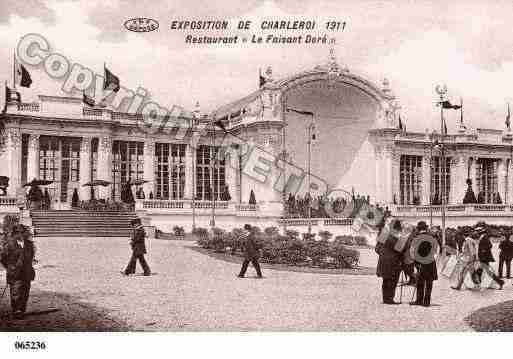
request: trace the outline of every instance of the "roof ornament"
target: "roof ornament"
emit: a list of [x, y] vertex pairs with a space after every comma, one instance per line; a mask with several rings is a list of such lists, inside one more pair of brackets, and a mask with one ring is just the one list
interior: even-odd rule
[[384, 78], [382, 84], [382, 91], [387, 94], [389, 94], [391, 92], [389, 80], [386, 78]]
[[269, 82], [273, 81], [273, 72], [271, 66], [268, 66], [265, 72], [266, 78], [266, 82]]
[[193, 110], [193, 115], [195, 119], [199, 119], [201, 116], [201, 110], [199, 101], [197, 101], [195, 107], [194, 112]]
[[341, 75], [340, 71], [339, 66], [337, 63], [335, 54], [335, 50], [332, 46], [329, 51], [329, 57], [327, 69], [328, 70], [327, 74], [328, 78], [328, 88], [333, 88], [335, 85], [337, 78]]

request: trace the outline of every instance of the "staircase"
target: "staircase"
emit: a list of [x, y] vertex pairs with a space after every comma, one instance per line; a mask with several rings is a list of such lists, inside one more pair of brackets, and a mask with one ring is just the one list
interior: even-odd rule
[[131, 234], [131, 228], [130, 221], [137, 216], [132, 212], [108, 212], [106, 211], [98, 212], [75, 210], [51, 210], [49, 211], [31, 211], [32, 222], [35, 236], [42, 237], [129, 237]]

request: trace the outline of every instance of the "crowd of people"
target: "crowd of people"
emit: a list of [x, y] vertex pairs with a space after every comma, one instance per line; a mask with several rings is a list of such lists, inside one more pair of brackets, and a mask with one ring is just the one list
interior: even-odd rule
[[324, 218], [331, 217], [330, 213], [340, 213], [346, 210], [348, 212], [347, 217], [353, 218], [364, 204], [370, 205], [370, 196], [366, 196], [358, 194], [352, 194], [349, 198], [341, 197], [317, 196], [310, 196], [308, 193], [304, 195], [294, 194], [289, 194], [285, 202], [285, 214], [286, 218]]
[[[464, 286], [471, 289], [480, 288], [485, 285], [484, 277], [488, 275], [489, 281], [486, 285], [491, 288], [502, 289], [505, 283], [503, 277], [511, 278], [511, 262], [513, 258], [513, 227], [505, 226], [489, 226], [482, 222], [477, 223], [474, 227], [469, 226], [447, 229], [445, 241], [443, 245], [440, 227], [429, 228], [424, 221], [420, 221], [415, 228], [408, 230], [407, 225], [399, 220], [390, 217], [381, 224], [377, 243], [375, 250], [379, 257], [377, 269], [377, 275], [382, 278], [382, 292], [384, 304], [399, 304], [394, 298], [401, 274], [404, 273], [403, 285], [414, 285], [416, 289], [416, 299], [409, 304], [430, 307], [433, 282], [438, 279], [437, 257], [441, 255], [447, 259], [442, 270], [456, 283], [450, 287], [460, 291]], [[496, 274], [490, 265], [495, 259], [492, 251], [493, 245], [492, 240], [501, 240], [499, 246], [499, 259], [498, 274]]]

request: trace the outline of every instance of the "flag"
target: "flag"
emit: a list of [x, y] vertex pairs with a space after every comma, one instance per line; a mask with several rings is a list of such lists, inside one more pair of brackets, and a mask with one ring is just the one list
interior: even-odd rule
[[226, 128], [222, 120], [221, 119], [214, 122], [214, 126], [216, 126], [220, 128], [225, 132], [227, 132]]
[[508, 130], [510, 129], [510, 107], [508, 102], [508, 110], [505, 123]]
[[83, 93], [83, 103], [86, 104], [91, 107], [95, 106], [95, 100], [91, 97]]
[[6, 92], [6, 97], [5, 101], [8, 102], [14, 101], [21, 102], [21, 96], [19, 92], [11, 89], [9, 87], [5, 86]]
[[104, 90], [109, 89], [115, 92], [118, 92], [120, 88], [120, 81], [118, 77], [111, 72], [105, 67], [104, 69], [105, 73], [104, 80], [103, 88]]
[[457, 105], [453, 105], [447, 100], [443, 101], [441, 103], [443, 109], [454, 109], [456, 110], [461, 108], [463, 106]]
[[29, 88], [32, 83], [32, 80], [30, 74], [23, 65], [24, 64], [18, 64], [16, 71], [16, 73], [18, 77], [20, 86]]
[[262, 88], [265, 84], [267, 81], [267, 80], [263, 75], [262, 77], [261, 71], [259, 68], [259, 87]]

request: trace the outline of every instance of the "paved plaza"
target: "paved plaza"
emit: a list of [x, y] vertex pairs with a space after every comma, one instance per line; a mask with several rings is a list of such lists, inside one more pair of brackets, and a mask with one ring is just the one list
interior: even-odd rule
[[[188, 241], [148, 240], [148, 261], [155, 274], [149, 277], [138, 275], [126, 277], [119, 274], [128, 261], [130, 251], [127, 238], [37, 238], [39, 263], [28, 310], [34, 313], [19, 321], [9, 321], [5, 316], [9, 308], [8, 292], [0, 302], [1, 330], [124, 330], [223, 331], [240, 330], [307, 331], [346, 330], [356, 331], [453, 330], [463, 331], [472, 330], [463, 319], [479, 308], [510, 300], [513, 296], [513, 287], [508, 281], [504, 290], [466, 291], [456, 292], [450, 289], [445, 277], [435, 283], [432, 308], [412, 307], [408, 305], [388, 306], [381, 304], [381, 282], [376, 276], [357, 275], [316, 274], [264, 269], [264, 279], [256, 279], [250, 266], [247, 279], [235, 278], [240, 266], [210, 257], [191, 249], [196, 244]], [[375, 265], [376, 258], [369, 252], [362, 256], [363, 265]], [[411, 288], [404, 291], [403, 302], [407, 303], [411, 296]], [[2, 287], [5, 280], [5, 272], [0, 272]]]

